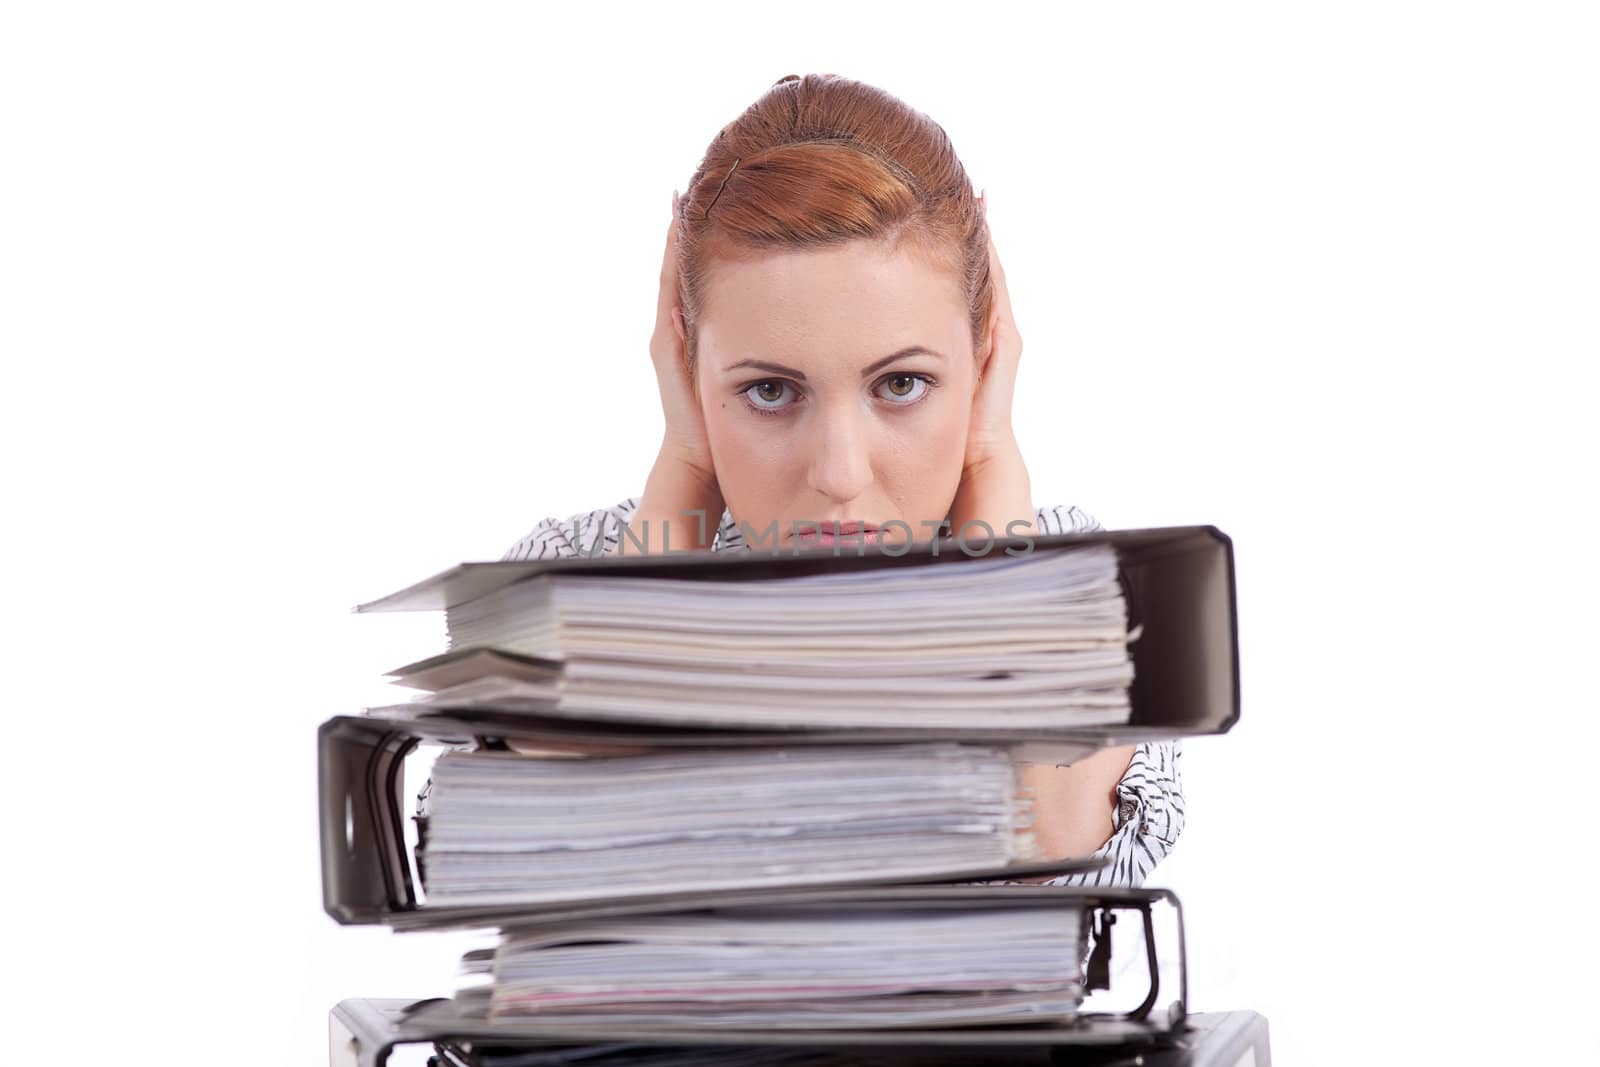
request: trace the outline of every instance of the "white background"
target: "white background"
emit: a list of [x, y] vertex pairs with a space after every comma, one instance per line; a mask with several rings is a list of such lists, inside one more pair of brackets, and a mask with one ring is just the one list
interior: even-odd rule
[[661, 424], [646, 345], [669, 206], [716, 132], [783, 74], [830, 70], [882, 86], [944, 125], [989, 208], [1025, 345], [1015, 414], [1038, 503], [1078, 503], [1113, 528], [1212, 522], [1236, 539], [1244, 711], [1233, 733], [1187, 744], [1188, 829], [1155, 881], [1178, 889], [1189, 913], [1193, 1009], [1264, 1012], [1282, 1064], [1513, 1056], [1561, 1043], [1550, 1014], [1592, 987], [1595, 718], [1594, 408], [1600, 251], [1596, 20], [1583, 4], [1343, 4], [943, 5], [673, 5], [579, 16], [535, 4], [13, 4], [0, 17], [0, 319], [9, 781], [4, 884], [8, 1047], [105, 1034], [134, 1060], [322, 1063], [326, 1009], [343, 996], [439, 996], [452, 990], [462, 937], [339, 927], [321, 911], [314, 801], [314, 729], [328, 716], [357, 710], [383, 670], [440, 647], [432, 619], [352, 616], [349, 607], [466, 559], [496, 558], [537, 520], [614, 503], [641, 490]]

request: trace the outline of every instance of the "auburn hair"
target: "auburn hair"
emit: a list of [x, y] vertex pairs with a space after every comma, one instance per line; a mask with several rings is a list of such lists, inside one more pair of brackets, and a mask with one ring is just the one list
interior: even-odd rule
[[820, 248], [859, 238], [885, 242], [891, 251], [905, 245], [955, 274], [968, 304], [975, 358], [983, 362], [992, 293], [985, 221], [965, 171], [941, 125], [882, 89], [834, 74], [785, 75], [716, 135], [680, 199], [677, 248], [681, 311], [687, 336], [686, 356], [691, 372], [697, 360], [697, 325], [705, 303], [707, 276], [714, 260], [739, 261], [772, 251]]

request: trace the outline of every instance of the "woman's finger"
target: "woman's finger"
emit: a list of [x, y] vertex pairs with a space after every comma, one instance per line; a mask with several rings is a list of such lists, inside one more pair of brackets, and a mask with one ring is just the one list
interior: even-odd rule
[[1002, 352], [1007, 354], [1014, 360], [1020, 357], [1021, 340], [1015, 319], [1004, 268], [999, 256], [991, 230], [989, 234], [988, 243], [991, 276], [993, 280], [993, 308], [995, 344]]
[[666, 238], [662, 261], [655, 328], [649, 345], [665, 421], [665, 436], [674, 453], [695, 470], [710, 478], [713, 467], [699, 399], [686, 359], [686, 336], [681, 313], [678, 280], [677, 249], [682, 223], [676, 210], [680, 202], [675, 194], [673, 215]]
[[988, 248], [990, 267], [994, 288], [994, 296], [997, 316], [1010, 322], [1012, 315], [1012, 310], [1004, 267], [999, 258], [991, 229], [988, 238]]
[[678, 227], [678, 219], [675, 211], [667, 231], [660, 276], [657, 322], [658, 328], [671, 329], [670, 311], [678, 303], [676, 250]]

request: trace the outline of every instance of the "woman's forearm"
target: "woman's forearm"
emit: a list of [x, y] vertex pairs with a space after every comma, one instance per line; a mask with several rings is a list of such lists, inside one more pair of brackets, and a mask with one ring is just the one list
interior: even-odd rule
[[720, 524], [725, 503], [715, 480], [697, 471], [664, 450], [654, 464], [638, 506], [618, 540], [616, 554], [652, 554], [710, 548]]
[[1064, 767], [1042, 764], [1021, 764], [1022, 786], [1031, 790], [1035, 798], [1035, 831], [1044, 861], [1089, 856], [1108, 842], [1114, 830], [1113, 815], [1117, 801], [1117, 788], [1131, 761], [1137, 746], [1127, 745], [1105, 748]]
[[[1009, 439], [986, 457], [965, 469], [950, 509], [951, 533], [965, 542], [985, 543], [986, 537], [1003, 538], [1009, 536], [1021, 537], [1035, 533], [1035, 510], [1032, 503], [1030, 479], [1015, 439]], [[987, 525], [989, 533], [985, 533], [983, 526], [974, 525], [963, 532], [968, 523]]]
[[[1035, 832], [1043, 859], [1052, 860], [1088, 856], [1103, 846], [1112, 834], [1117, 787], [1133, 756], [1135, 746], [1119, 746], [1099, 751], [1065, 767], [1032, 763], [1021, 764], [1021, 784], [1035, 795]], [[1038, 532], [1028, 472], [1014, 438], [1007, 438], [986, 454], [986, 458], [966, 469], [950, 512], [952, 533], [963, 540], [981, 542], [987, 537], [982, 525], [964, 531], [966, 524], [982, 523], [995, 538], [1027, 536]]]

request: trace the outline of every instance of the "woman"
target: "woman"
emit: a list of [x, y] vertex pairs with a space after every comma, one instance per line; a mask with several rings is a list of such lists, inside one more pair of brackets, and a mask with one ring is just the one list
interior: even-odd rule
[[[641, 497], [564, 519], [547, 518], [514, 545], [504, 558], [525, 559], [688, 548], [739, 551], [861, 540], [896, 543], [982, 522], [998, 534], [1052, 533], [1102, 528], [1076, 506], [1035, 508], [1009, 415], [1021, 344], [984, 210], [941, 127], [881, 90], [833, 75], [790, 76], [779, 81], [715, 139], [683, 198], [673, 196], [651, 352], [665, 416], [665, 435]], [[1095, 854], [1115, 860], [1101, 871], [1050, 879], [1055, 884], [1139, 884], [1171, 847], [1184, 824], [1178, 741], [1107, 748], [1068, 767], [1026, 765], [1021, 776], [1037, 793], [1039, 841], [1048, 859]]]

